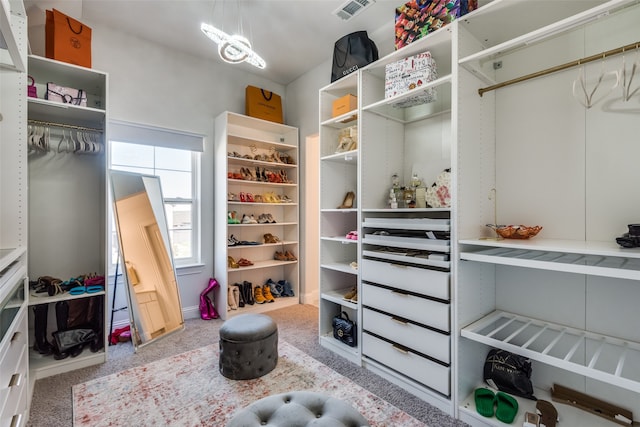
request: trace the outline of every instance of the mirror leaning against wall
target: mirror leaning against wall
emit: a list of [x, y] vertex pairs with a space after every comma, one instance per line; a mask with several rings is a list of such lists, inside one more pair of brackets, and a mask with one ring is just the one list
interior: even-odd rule
[[164, 207], [161, 186], [159, 177], [128, 172], [109, 170], [113, 201], [113, 209], [118, 235], [123, 280], [127, 291], [132, 341], [136, 349], [170, 333], [184, 329], [184, 322]]

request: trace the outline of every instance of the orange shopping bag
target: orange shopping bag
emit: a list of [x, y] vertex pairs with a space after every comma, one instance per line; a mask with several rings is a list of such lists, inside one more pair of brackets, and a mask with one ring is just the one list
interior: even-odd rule
[[245, 113], [247, 116], [254, 117], [283, 124], [283, 114], [281, 97], [276, 94], [254, 86], [247, 86], [245, 96]]
[[46, 11], [45, 40], [45, 56], [49, 58], [73, 64], [90, 68], [91, 66], [91, 43], [92, 29], [79, 21], [55, 9]]

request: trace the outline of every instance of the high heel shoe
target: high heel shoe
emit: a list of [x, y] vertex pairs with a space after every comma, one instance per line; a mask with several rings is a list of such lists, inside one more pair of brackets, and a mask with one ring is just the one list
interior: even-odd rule
[[239, 268], [239, 266], [238, 264], [233, 257], [229, 256], [228, 257], [228, 267], [233, 268]]
[[341, 209], [350, 209], [353, 207], [353, 203], [355, 198], [355, 193], [351, 191], [350, 191], [346, 193], [346, 194], [342, 204], [336, 208]]
[[215, 319], [219, 318], [219, 315], [214, 305], [212, 300], [207, 296], [205, 296], [208, 309], [209, 318], [211, 319]]
[[202, 293], [200, 294], [201, 296], [206, 295], [210, 292], [214, 290], [215, 288], [219, 286], [219, 284], [215, 278], [210, 278], [208, 284], [208, 285]]

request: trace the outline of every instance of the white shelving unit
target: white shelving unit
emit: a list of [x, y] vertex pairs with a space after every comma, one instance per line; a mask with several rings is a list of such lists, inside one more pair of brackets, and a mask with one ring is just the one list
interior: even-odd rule
[[27, 279], [27, 235], [27, 195], [26, 100], [26, 94], [27, 24], [23, 2], [2, 0], [0, 4], [0, 212], [0, 425], [25, 426], [28, 420], [30, 395], [29, 386], [28, 325], [27, 321], [28, 307], [26, 299]]
[[[555, 383], [638, 412], [640, 345], [635, 304], [640, 295], [640, 250], [620, 248], [615, 241], [636, 218], [640, 203], [626, 196], [640, 177], [627, 156], [634, 151], [637, 130], [637, 112], [630, 112], [631, 105], [618, 100], [622, 91], [613, 91], [591, 108], [585, 108], [572, 95], [572, 86], [580, 68], [576, 67], [490, 90], [495, 85], [639, 41], [640, 35], [633, 23], [640, 17], [640, 7], [633, 1], [554, 2], [553, 14], [544, 3], [494, 1], [458, 22], [458, 90], [459, 95], [457, 153], [457, 268], [456, 290], [457, 310], [457, 417], [474, 426], [498, 426], [501, 422], [478, 415], [473, 402], [473, 389], [483, 386], [482, 368], [489, 349], [500, 348], [532, 359], [532, 381], [537, 398], [551, 400], [550, 389]], [[497, 240], [485, 223], [543, 225], [539, 235], [529, 240]], [[618, 425], [564, 404], [554, 403], [564, 425]], [[602, 70], [620, 70], [622, 56], [611, 56], [583, 66], [590, 89]], [[522, 425], [525, 411], [535, 412], [535, 402], [518, 398], [520, 409], [513, 425]], [[518, 26], [496, 25], [506, 20], [517, 20]], [[610, 133], [615, 134], [615, 145], [606, 144]]]
[[[28, 56], [29, 73], [36, 82], [38, 98], [27, 98], [29, 127], [46, 128], [45, 134], [49, 141], [49, 148], [44, 151], [32, 150], [28, 157], [29, 181], [29, 277], [33, 282], [42, 276], [52, 276], [64, 281], [74, 277], [93, 273], [107, 277], [106, 228], [107, 190], [105, 145], [108, 119], [107, 107], [108, 75], [103, 72], [36, 56]], [[30, 377], [32, 384], [38, 379], [101, 363], [107, 359], [108, 324], [107, 320], [108, 304], [107, 291], [72, 296], [67, 292], [52, 296], [32, 293], [27, 297], [29, 306], [46, 304], [48, 308], [46, 335], [47, 341], [53, 341], [52, 332], [57, 330], [55, 304], [64, 301], [70, 304], [89, 304], [88, 298], [92, 298], [97, 307], [96, 315], [102, 322], [103, 348], [94, 353], [87, 346], [79, 356], [57, 360], [51, 355], [45, 356], [30, 348]], [[87, 107], [56, 103], [45, 99], [47, 81], [63, 86], [83, 89], [87, 94]], [[83, 134], [91, 134], [99, 150], [94, 152], [70, 152], [68, 141], [83, 139]], [[33, 343], [35, 318], [32, 311], [29, 315], [31, 348]]]
[[[274, 260], [274, 253], [289, 251], [298, 257], [299, 252], [298, 129], [293, 127], [225, 111], [218, 117], [215, 124], [216, 142], [215, 217], [219, 219], [215, 224], [215, 255], [214, 266], [215, 276], [220, 284], [215, 296], [216, 304], [223, 318], [243, 313], [258, 313], [285, 307], [299, 303], [299, 260]], [[264, 285], [269, 278], [275, 282], [287, 280], [294, 291], [295, 297], [277, 297], [273, 303], [246, 305], [236, 310], [228, 310], [227, 289], [237, 283], [250, 282], [253, 288]], [[269, 182], [242, 174], [242, 169], [251, 171], [284, 172], [289, 182]], [[245, 223], [231, 224], [224, 220], [231, 212], [235, 212], [239, 221], [246, 215], [258, 219], [261, 214], [270, 214], [276, 222], [252, 224]], [[228, 256], [237, 261], [242, 258], [250, 260], [254, 265], [231, 268], [228, 263]], [[281, 153], [291, 158], [291, 163], [279, 162], [269, 156], [275, 153]], [[258, 243], [253, 245], [228, 245], [228, 239], [232, 236], [238, 240]], [[265, 243], [264, 236], [267, 232], [278, 237], [279, 242], [275, 243]], [[239, 199], [241, 194], [251, 194], [253, 201]], [[268, 193], [280, 197], [279, 201], [269, 199]], [[236, 196], [232, 201], [228, 196], [231, 192]], [[282, 202], [284, 195], [289, 201]]]

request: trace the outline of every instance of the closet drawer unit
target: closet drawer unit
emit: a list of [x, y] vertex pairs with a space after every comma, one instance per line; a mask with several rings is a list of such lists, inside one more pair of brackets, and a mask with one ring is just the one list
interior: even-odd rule
[[361, 273], [363, 281], [368, 281], [390, 286], [405, 290], [440, 299], [449, 300], [450, 296], [450, 273], [397, 264], [365, 259], [362, 263]]
[[446, 364], [450, 364], [450, 336], [394, 317], [365, 308], [363, 312], [362, 324], [364, 330], [391, 340], [411, 349], [439, 360]]
[[407, 349], [401, 346], [384, 341], [367, 333], [362, 334], [363, 344], [363, 353], [368, 357], [379, 362], [412, 379], [447, 396], [450, 394], [450, 368], [430, 360]]
[[[27, 371], [28, 367], [27, 364], [28, 356], [27, 349], [25, 346], [19, 357], [19, 364], [9, 371], [8, 380], [0, 384], [0, 412], [1, 416], [0, 425], [3, 426], [20, 425], [16, 422], [20, 420], [26, 409], [27, 386], [28, 382]], [[4, 364], [0, 367], [4, 372], [5, 368]]]
[[384, 288], [366, 283], [363, 286], [361, 301], [363, 305], [369, 307], [393, 314], [397, 313], [401, 313], [403, 318], [450, 333], [450, 307], [448, 303], [440, 302], [405, 293], [403, 291]]
[[21, 314], [15, 318], [6, 334], [1, 346], [0, 375], [0, 388], [8, 387], [13, 375], [19, 372], [19, 368], [22, 361], [21, 358], [28, 358], [27, 349], [28, 345], [27, 340], [27, 323], [26, 310], [23, 310]]

